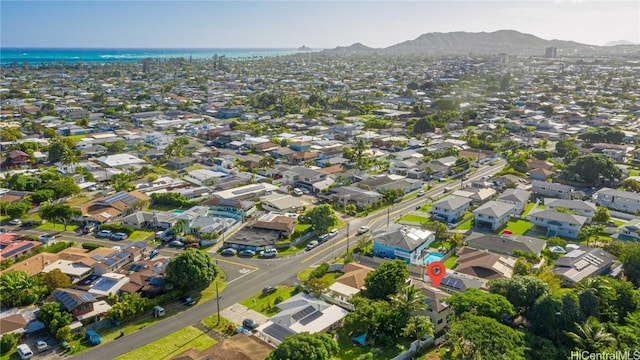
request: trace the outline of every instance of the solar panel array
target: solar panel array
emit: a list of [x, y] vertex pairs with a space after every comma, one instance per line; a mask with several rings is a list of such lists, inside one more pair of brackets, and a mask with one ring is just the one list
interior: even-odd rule
[[241, 195], [246, 193], [264, 189], [262, 185], [256, 185], [254, 186], [248, 187], [235, 190], [232, 191], [232, 194], [237, 195]]
[[315, 306], [314, 308], [311, 304], [303, 309], [292, 315], [292, 319], [296, 321], [297, 321], [307, 316], [316, 311]]
[[264, 329], [263, 332], [271, 336], [276, 339], [281, 340], [282, 340], [288, 336], [295, 334], [292, 330], [288, 329], [277, 324], [273, 323]]
[[305, 325], [306, 325], [319, 318], [323, 315], [322, 311], [315, 311], [306, 317], [300, 320], [300, 324]]
[[441, 285], [447, 286], [456, 289], [461, 290], [465, 284], [460, 280], [449, 277], [447, 277], [442, 280]]
[[12, 257], [13, 255], [18, 254], [30, 248], [34, 247], [34, 244], [32, 243], [25, 243], [27, 244], [22, 244], [22, 245], [14, 249], [3, 254], [3, 257], [8, 258]]
[[102, 200], [102, 202], [109, 204], [113, 203], [117, 201], [121, 201], [127, 204], [131, 204], [137, 200], [139, 199], [125, 192], [119, 192]]
[[128, 269], [128, 271], [132, 271], [137, 272], [144, 268], [143, 267], [143, 266], [139, 264], [132, 264]]
[[163, 278], [159, 277], [148, 277], [147, 280], [148, 284], [154, 286], [162, 286], [164, 283]]
[[220, 201], [218, 206], [228, 206], [235, 207], [237, 202], [235, 201], [237, 200], [226, 199], [224, 199]]

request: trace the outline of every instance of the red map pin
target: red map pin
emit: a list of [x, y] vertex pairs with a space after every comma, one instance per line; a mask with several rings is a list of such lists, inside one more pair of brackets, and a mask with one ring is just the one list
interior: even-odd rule
[[429, 277], [435, 288], [438, 288], [442, 280], [446, 274], [446, 267], [442, 262], [436, 261], [429, 263], [427, 270]]

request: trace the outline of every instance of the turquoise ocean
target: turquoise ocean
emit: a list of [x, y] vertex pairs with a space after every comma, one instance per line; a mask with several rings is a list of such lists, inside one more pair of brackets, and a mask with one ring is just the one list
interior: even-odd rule
[[25, 62], [32, 65], [39, 65], [47, 63], [61, 63], [72, 64], [80, 62], [87, 63], [136, 62], [148, 58], [156, 60], [165, 60], [173, 58], [212, 59], [215, 55], [229, 58], [246, 59], [289, 55], [298, 53], [297, 49], [251, 48], [173, 49], [136, 49], [130, 48], [124, 49], [54, 48], [0, 48], [0, 65], [21, 65]]

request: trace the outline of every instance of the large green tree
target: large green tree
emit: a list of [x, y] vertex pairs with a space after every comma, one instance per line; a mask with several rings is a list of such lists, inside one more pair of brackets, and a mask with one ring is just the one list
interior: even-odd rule
[[38, 300], [40, 293], [39, 283], [37, 277], [31, 276], [23, 271], [10, 271], [0, 274], [0, 304], [4, 307], [26, 306], [34, 303]]
[[338, 224], [338, 219], [331, 205], [327, 204], [324, 204], [317, 206], [305, 214], [305, 221], [311, 224], [314, 230], [321, 233], [326, 231]]
[[[63, 305], [58, 302], [49, 302], [51, 303], [46, 303], [40, 306], [37, 315], [38, 320], [45, 324], [49, 330], [51, 334], [57, 335], [59, 330], [71, 324], [73, 318], [71, 314], [63, 309]], [[62, 331], [60, 334], [62, 335]]]
[[291, 335], [285, 338], [282, 342], [267, 358], [267, 360], [292, 360], [296, 359], [303, 360], [328, 360], [338, 353], [339, 347], [338, 343], [333, 339], [331, 335], [324, 333], [318, 333], [312, 334], [304, 332]]
[[65, 274], [59, 269], [54, 269], [46, 273], [42, 273], [40, 276], [40, 285], [45, 286], [49, 293], [56, 289], [61, 288], [66, 288], [71, 286], [71, 280], [69, 276]]
[[567, 335], [573, 340], [576, 350], [593, 354], [600, 353], [611, 349], [616, 342], [615, 338], [595, 319], [591, 319], [583, 324], [576, 323], [575, 326], [576, 330], [573, 332], [568, 332]]
[[524, 334], [505, 325], [500, 323], [492, 318], [474, 315], [466, 313], [451, 323], [447, 334], [448, 342], [451, 351], [449, 355], [451, 359], [496, 359], [525, 360], [525, 348]]
[[200, 290], [205, 288], [210, 285], [217, 275], [218, 270], [213, 259], [206, 253], [197, 249], [189, 248], [178, 255], [172, 258], [166, 268], [166, 272], [167, 280], [179, 288], [193, 290]]
[[548, 284], [537, 278], [530, 276], [516, 276], [512, 278], [503, 278], [489, 281], [488, 286], [491, 293], [504, 296], [516, 309], [520, 313], [522, 313], [532, 306], [538, 298], [549, 293], [550, 290]]
[[383, 263], [375, 270], [368, 273], [365, 279], [366, 293], [368, 298], [386, 300], [391, 295], [398, 293], [405, 285], [408, 278], [408, 271], [406, 263], [402, 260], [391, 260]]
[[488, 293], [472, 288], [462, 293], [456, 293], [449, 297], [446, 301], [452, 308], [457, 317], [465, 313], [471, 313], [475, 315], [489, 317], [497, 320], [501, 322], [515, 315], [515, 311], [513, 305], [502, 295]]
[[629, 243], [624, 245], [624, 250], [622, 253], [623, 269], [624, 273], [628, 280], [637, 286], [640, 286], [640, 244], [636, 243]]
[[566, 172], [568, 176], [577, 176], [589, 185], [594, 185], [598, 184], [601, 176], [605, 179], [610, 180], [619, 179], [621, 176], [621, 171], [617, 166], [615, 161], [611, 158], [602, 154], [588, 154], [576, 157], [567, 167]]
[[67, 229], [68, 222], [74, 218], [82, 215], [80, 211], [72, 208], [66, 204], [47, 204], [41, 205], [40, 212], [40, 217], [45, 220], [61, 223], [64, 225], [64, 231], [68, 230]]

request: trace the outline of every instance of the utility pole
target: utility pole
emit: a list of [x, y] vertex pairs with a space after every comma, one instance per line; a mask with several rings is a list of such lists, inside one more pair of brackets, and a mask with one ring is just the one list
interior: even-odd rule
[[387, 225], [386, 223], [387, 228], [388, 228], [390, 220], [390, 206], [387, 210]]
[[346, 244], [346, 248], [347, 256], [349, 253], [349, 232], [350, 222], [348, 222], [347, 225], [347, 231]]

